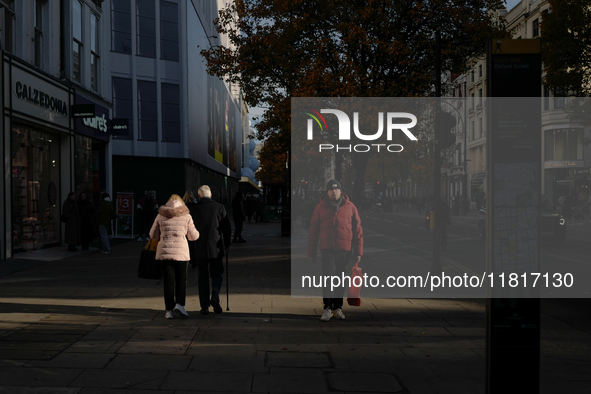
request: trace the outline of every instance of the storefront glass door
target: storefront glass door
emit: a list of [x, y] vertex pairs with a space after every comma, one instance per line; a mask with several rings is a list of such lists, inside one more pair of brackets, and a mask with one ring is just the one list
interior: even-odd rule
[[60, 243], [60, 221], [59, 166], [59, 137], [49, 133], [22, 126], [14, 126], [12, 132], [12, 226], [13, 250], [24, 249], [38, 249], [49, 244]]

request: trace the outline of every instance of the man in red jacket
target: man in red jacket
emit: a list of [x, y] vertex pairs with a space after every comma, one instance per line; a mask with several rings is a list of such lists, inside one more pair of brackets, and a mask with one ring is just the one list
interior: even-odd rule
[[[323, 196], [321, 201], [314, 210], [311, 220], [308, 239], [308, 257], [315, 262], [318, 247], [320, 251], [323, 277], [335, 275], [341, 277], [347, 267], [351, 252], [355, 258], [356, 262], [359, 263], [363, 254], [363, 232], [360, 218], [357, 208], [341, 190], [341, 183], [335, 180], [330, 180], [327, 185], [327, 195]], [[329, 321], [333, 315], [338, 319], [345, 319], [342, 309], [345, 287], [338, 288], [333, 291], [325, 286], [323, 293], [324, 312], [321, 318], [322, 321]]]

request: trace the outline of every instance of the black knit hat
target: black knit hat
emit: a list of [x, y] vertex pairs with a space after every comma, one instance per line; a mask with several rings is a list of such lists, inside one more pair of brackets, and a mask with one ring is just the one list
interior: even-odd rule
[[328, 182], [326, 187], [328, 191], [336, 187], [339, 189], [341, 189], [341, 185], [339, 181], [333, 179]]

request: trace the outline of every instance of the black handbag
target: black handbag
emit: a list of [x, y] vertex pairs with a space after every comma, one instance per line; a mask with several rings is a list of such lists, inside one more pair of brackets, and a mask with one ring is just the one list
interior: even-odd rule
[[156, 260], [156, 252], [150, 250], [144, 249], [141, 251], [140, 258], [137, 273], [138, 278], [147, 279], [162, 279], [161, 265], [160, 261]]

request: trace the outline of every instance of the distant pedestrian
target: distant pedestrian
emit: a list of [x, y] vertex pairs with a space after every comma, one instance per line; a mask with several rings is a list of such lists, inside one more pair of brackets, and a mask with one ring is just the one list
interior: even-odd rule
[[62, 209], [62, 214], [66, 220], [65, 223], [65, 241], [68, 245], [68, 251], [78, 251], [77, 247], [80, 243], [80, 219], [78, 209], [76, 202], [76, 192], [70, 192], [63, 204]]
[[247, 218], [249, 223], [250, 223], [255, 210], [253, 197], [251, 195], [247, 196], [244, 202], [244, 207], [246, 218]]
[[[183, 197], [183, 201], [189, 210], [197, 204], [197, 202], [194, 195], [192, 191], [188, 190], [187, 190], [184, 195]], [[198, 241], [188, 241], [189, 245], [190, 257], [190, 262], [192, 266], [196, 260], [195, 251], [195, 243]]]
[[260, 197], [255, 200], [254, 209], [255, 207], [255, 217], [256, 215], [255, 223], [261, 222], [262, 224], [264, 217], [264, 205], [262, 200]]
[[[191, 215], [200, 236], [195, 245], [195, 251], [196, 261], [193, 266], [198, 268], [198, 279], [199, 297], [201, 308], [200, 314], [208, 314], [210, 304], [213, 308], [215, 313], [222, 313], [219, 296], [223, 280], [223, 258], [231, 243], [231, 227], [224, 206], [212, 200], [212, 195], [209, 186], [203, 185], [198, 190], [198, 203], [191, 210]], [[211, 298], [209, 280], [211, 277]]]
[[80, 220], [80, 241], [82, 250], [89, 250], [89, 244], [93, 241], [96, 236], [95, 217], [93, 205], [87, 197], [86, 192], [80, 192], [77, 204]]
[[173, 319], [173, 311], [183, 318], [189, 317], [185, 307], [188, 263], [190, 259], [189, 247], [187, 240], [193, 241], [199, 239], [199, 233], [196, 229], [188, 209], [180, 196], [173, 194], [165, 206], [160, 207], [149, 234], [151, 238], [158, 241], [156, 253], [156, 260], [162, 261], [162, 271], [165, 306], [165, 319]]
[[137, 241], [140, 242], [144, 240], [148, 240], [148, 236], [144, 236], [150, 228], [154, 219], [158, 212], [158, 204], [154, 196], [153, 191], [149, 190], [139, 201], [137, 205], [139, 220], [140, 224], [138, 233], [139, 235]]
[[101, 194], [101, 201], [98, 209], [97, 210], [97, 221], [99, 234], [99, 238], [101, 242], [101, 245], [98, 251], [104, 254], [108, 254], [111, 252], [111, 248], [108, 236], [109, 229], [111, 225], [111, 220], [113, 209], [112, 203], [109, 194], [105, 192]]
[[193, 191], [187, 190], [184, 195], [183, 197], [183, 201], [189, 210], [194, 206], [196, 205], [197, 201], [195, 198]]
[[235, 196], [232, 202], [232, 215], [235, 226], [235, 230], [233, 240], [236, 244], [238, 242], [242, 243], [247, 241], [242, 238], [243, 224], [245, 217], [243, 203], [242, 195], [242, 191], [237, 191]]
[[[339, 276], [344, 275], [352, 252], [356, 262], [359, 263], [363, 254], [363, 232], [360, 218], [357, 208], [341, 190], [341, 183], [335, 180], [330, 180], [327, 185], [327, 193], [316, 207], [312, 215], [308, 238], [308, 256], [314, 263], [316, 259], [317, 249], [320, 249], [322, 272], [322, 276]], [[323, 292], [324, 313], [321, 317], [321, 321], [329, 321], [333, 314], [337, 319], [344, 320], [345, 316], [342, 310], [345, 287], [339, 287], [333, 291], [328, 287], [324, 287]]]

